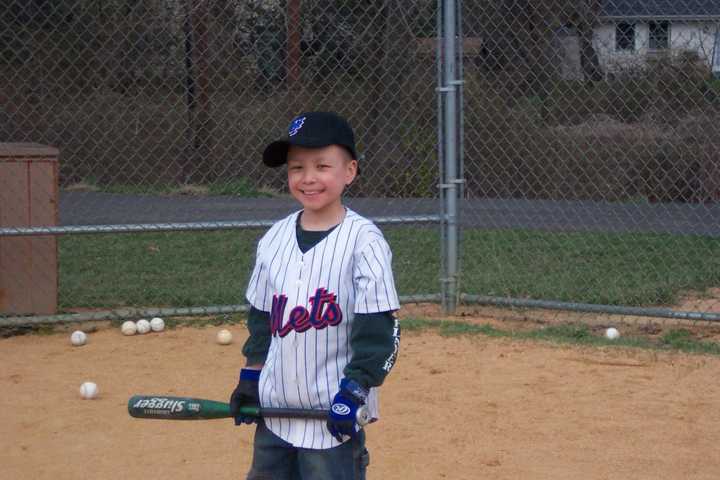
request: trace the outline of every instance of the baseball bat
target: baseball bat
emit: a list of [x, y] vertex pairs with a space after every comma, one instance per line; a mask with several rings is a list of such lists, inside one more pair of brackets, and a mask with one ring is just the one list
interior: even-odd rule
[[[201, 420], [233, 417], [228, 403], [199, 398], [155, 395], [135, 395], [128, 400], [128, 411], [131, 417], [150, 419], [183, 420]], [[327, 419], [329, 411], [316, 409], [282, 408], [244, 406], [240, 409], [242, 414], [256, 417], [297, 418], [316, 419], [323, 420]], [[361, 406], [357, 411], [356, 420], [359, 426], [363, 426], [370, 422], [369, 412], [365, 406]]]

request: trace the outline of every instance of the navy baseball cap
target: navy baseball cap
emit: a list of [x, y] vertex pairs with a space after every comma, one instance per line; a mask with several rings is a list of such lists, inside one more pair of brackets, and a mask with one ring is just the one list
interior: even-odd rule
[[287, 163], [288, 148], [292, 145], [310, 148], [319, 148], [331, 145], [338, 145], [346, 148], [350, 153], [353, 159], [357, 159], [354, 134], [352, 128], [346, 120], [334, 112], [305, 112], [295, 117], [288, 128], [287, 137], [271, 143], [265, 149], [263, 153], [263, 164], [275, 168]]

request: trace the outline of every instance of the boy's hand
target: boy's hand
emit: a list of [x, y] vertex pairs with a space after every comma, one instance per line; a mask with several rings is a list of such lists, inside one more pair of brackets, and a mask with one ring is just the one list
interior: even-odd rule
[[327, 422], [327, 427], [330, 432], [339, 442], [343, 441], [342, 435], [347, 435], [353, 438], [357, 435], [356, 418], [358, 408], [366, 403], [368, 391], [355, 381], [344, 377], [340, 384], [340, 390], [335, 396], [329, 412], [329, 416]]
[[258, 386], [261, 370], [244, 368], [241, 370], [239, 382], [232, 394], [230, 400], [230, 411], [234, 417], [235, 425], [248, 424], [256, 422], [257, 418], [253, 416], [242, 415], [239, 411], [241, 406], [259, 406], [259, 388]]

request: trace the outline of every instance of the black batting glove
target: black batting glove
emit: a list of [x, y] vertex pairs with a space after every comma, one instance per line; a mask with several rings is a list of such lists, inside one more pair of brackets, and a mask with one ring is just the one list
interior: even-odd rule
[[244, 415], [240, 413], [240, 407], [247, 406], [259, 407], [259, 386], [260, 370], [243, 368], [240, 373], [239, 383], [231, 394], [230, 401], [230, 411], [233, 417], [236, 425], [247, 424], [251, 424], [257, 421], [257, 417], [248, 415]]

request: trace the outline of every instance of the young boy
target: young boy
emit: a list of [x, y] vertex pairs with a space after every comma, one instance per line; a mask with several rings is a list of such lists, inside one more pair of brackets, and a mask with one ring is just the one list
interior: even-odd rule
[[369, 457], [366, 449], [364, 432], [356, 423], [356, 411], [365, 405], [373, 421], [378, 418], [377, 390], [395, 362], [399, 345], [399, 327], [393, 313], [400, 308], [391, 268], [391, 251], [381, 232], [373, 223], [342, 205], [342, 193], [359, 172], [353, 130], [343, 118], [330, 112], [307, 112], [296, 117], [289, 126], [288, 136], [267, 146], [262, 162], [273, 168], [287, 164], [288, 190], [303, 208], [274, 224], [258, 243], [255, 267], [246, 292], [251, 308], [248, 321], [249, 337], [243, 348], [247, 361], [230, 401], [236, 425], [256, 421], [239, 413], [242, 405], [330, 410], [326, 420], [266, 418], [257, 421], [252, 466], [247, 479], [364, 479]]

